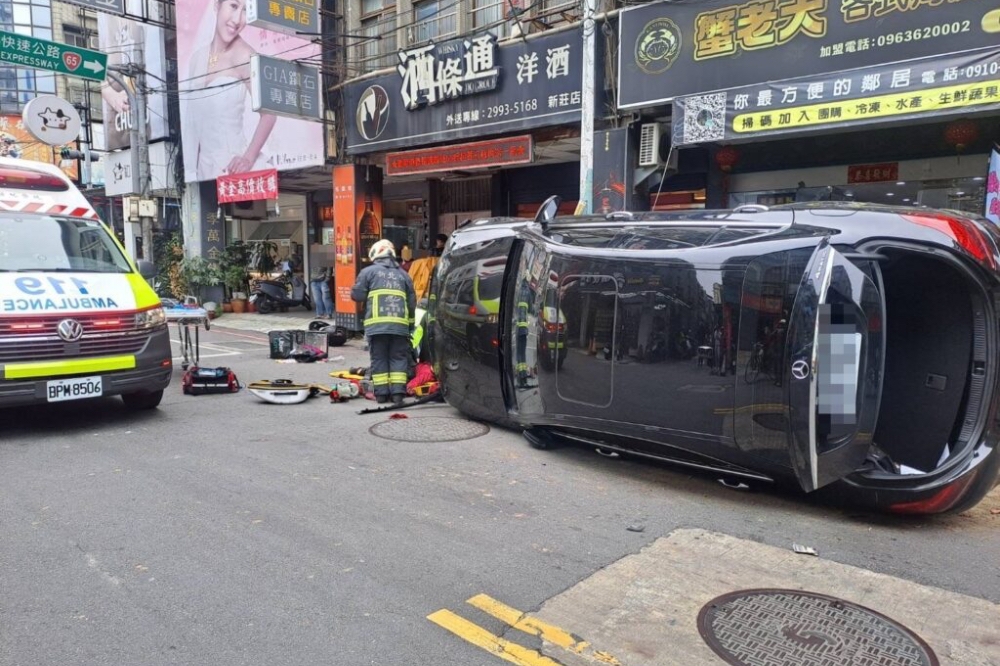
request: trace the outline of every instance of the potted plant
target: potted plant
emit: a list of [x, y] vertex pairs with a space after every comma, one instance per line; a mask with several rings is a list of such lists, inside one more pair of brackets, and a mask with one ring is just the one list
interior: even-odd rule
[[230, 291], [230, 301], [233, 313], [241, 313], [246, 310], [248, 281], [248, 267], [250, 260], [250, 249], [239, 240], [226, 247], [221, 259], [222, 282]]
[[195, 297], [201, 302], [206, 288], [217, 286], [222, 282], [222, 274], [217, 264], [202, 257], [187, 257], [180, 262], [180, 276]]

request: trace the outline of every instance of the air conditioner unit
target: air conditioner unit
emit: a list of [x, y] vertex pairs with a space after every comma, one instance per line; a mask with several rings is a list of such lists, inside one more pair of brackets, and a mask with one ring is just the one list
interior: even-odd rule
[[98, 35], [94, 34], [87, 37], [88, 48], [92, 50], [100, 50], [100, 45]]
[[638, 163], [640, 167], [656, 167], [661, 166], [663, 162], [660, 156], [660, 149], [662, 126], [657, 123], [645, 123], [640, 126], [640, 130], [638, 156]]

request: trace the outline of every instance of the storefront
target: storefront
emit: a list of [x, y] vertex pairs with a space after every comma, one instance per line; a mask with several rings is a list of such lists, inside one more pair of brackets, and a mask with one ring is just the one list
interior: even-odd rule
[[682, 161], [687, 151], [707, 151], [708, 173], [706, 184], [708, 205], [777, 204], [793, 201], [836, 200], [943, 207], [983, 213], [989, 151], [1000, 130], [1000, 13], [971, 0], [944, 3], [840, 2], [714, 2], [696, 4], [654, 3], [621, 12], [619, 106], [648, 118], [665, 115], [664, 131]]
[[578, 26], [500, 44], [490, 32], [399, 52], [400, 65], [393, 71], [347, 84], [344, 95], [347, 124], [346, 153], [383, 170], [384, 235], [398, 243], [407, 242], [417, 255], [428, 251], [439, 233], [448, 234], [468, 219], [492, 215], [533, 214], [543, 200], [553, 194], [560, 194], [568, 211], [574, 209], [579, 195], [579, 126], [581, 102], [581, 38]]

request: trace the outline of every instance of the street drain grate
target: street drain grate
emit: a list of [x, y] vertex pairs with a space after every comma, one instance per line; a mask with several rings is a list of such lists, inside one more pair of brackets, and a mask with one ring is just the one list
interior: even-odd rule
[[398, 441], [415, 442], [435, 442], [456, 441], [470, 439], [487, 434], [490, 430], [487, 425], [467, 420], [449, 417], [412, 417], [404, 419], [392, 419], [376, 424], [369, 429], [370, 433], [381, 438]]
[[857, 666], [938, 666], [939, 662], [927, 644], [910, 630], [885, 616], [870, 609], [830, 596], [793, 590], [757, 589], [734, 592], [717, 597], [703, 607], [698, 616], [698, 630], [709, 647], [727, 663], [736, 666], [781, 666], [789, 663], [798, 666], [831, 666], [841, 664]]

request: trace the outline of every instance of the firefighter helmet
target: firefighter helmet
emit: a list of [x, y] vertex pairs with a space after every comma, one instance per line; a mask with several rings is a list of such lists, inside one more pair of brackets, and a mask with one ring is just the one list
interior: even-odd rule
[[373, 261], [379, 258], [386, 257], [395, 257], [395, 250], [392, 242], [387, 239], [382, 239], [373, 244], [369, 251], [369, 259]]

